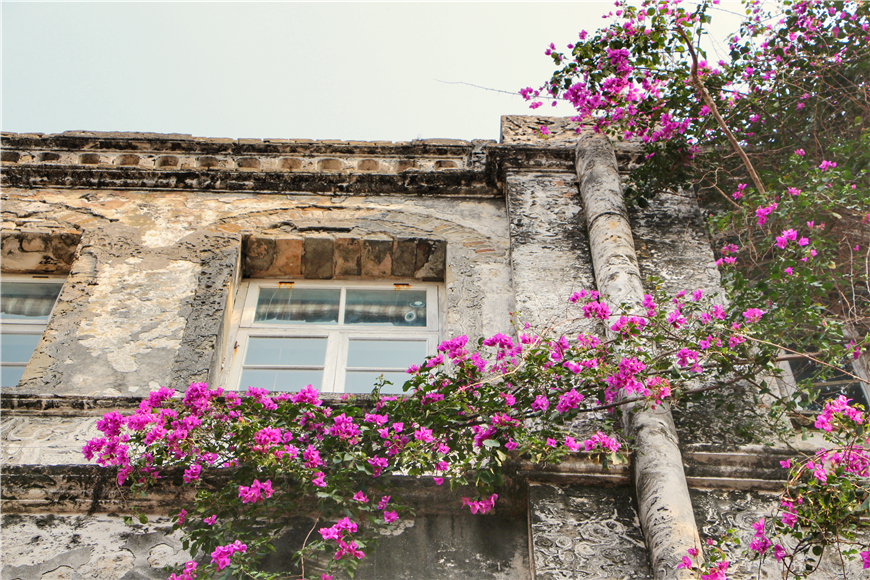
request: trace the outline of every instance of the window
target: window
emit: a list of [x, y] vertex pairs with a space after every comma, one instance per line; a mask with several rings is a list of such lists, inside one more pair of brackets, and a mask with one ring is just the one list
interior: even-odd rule
[[248, 280], [241, 286], [238, 297], [240, 310], [236, 315], [238, 330], [233, 342], [233, 360], [228, 384], [244, 390], [251, 386], [275, 391], [296, 391], [310, 384], [322, 392], [366, 393], [371, 391], [379, 375], [394, 383], [381, 390], [385, 393], [402, 393], [401, 387], [407, 379], [406, 369], [413, 364], [421, 364], [427, 355], [433, 354], [437, 345], [439, 324], [438, 285], [421, 283], [401, 284], [354, 282], [289, 282]]
[[31, 356], [39, 342], [47, 324], [63, 284], [63, 279], [46, 276], [18, 276], [4, 275], [0, 281], [0, 341], [0, 385], [4, 388], [17, 386]]
[[816, 390], [816, 398], [806, 406], [807, 411], [816, 412], [823, 410], [825, 402], [844, 395], [854, 403], [862, 404], [867, 410], [870, 397], [870, 386], [848, 375], [854, 375], [866, 380], [868, 376], [864, 357], [847, 362], [839, 371], [831, 370], [825, 374], [823, 378], [817, 378], [821, 370], [821, 365], [798, 355], [784, 355], [780, 357], [784, 360], [779, 364], [783, 371], [781, 378], [783, 385], [788, 393], [792, 393], [797, 385], [809, 379], [813, 379], [813, 385]]

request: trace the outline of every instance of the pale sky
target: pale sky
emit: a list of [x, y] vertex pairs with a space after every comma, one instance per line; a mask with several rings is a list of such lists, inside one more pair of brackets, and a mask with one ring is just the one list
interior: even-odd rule
[[[521, 97], [447, 82], [462, 82], [515, 93], [524, 86], [538, 87], [555, 70], [552, 60], [543, 53], [550, 41], [564, 50], [582, 28], [591, 31], [607, 23], [600, 15], [613, 9], [613, 2], [527, 3], [226, 3], [211, 2], [91, 3], [4, 2], [0, 6], [2, 13], [2, 127], [4, 131], [54, 133], [68, 130], [170, 132], [210, 137], [289, 138], [407, 141], [418, 138], [498, 139], [501, 114], [533, 114]], [[568, 105], [540, 107], [535, 113], [568, 117], [572, 112]], [[727, 16], [720, 38], [736, 27], [735, 17]], [[722, 2], [726, 9], [739, 10], [739, 4]]]

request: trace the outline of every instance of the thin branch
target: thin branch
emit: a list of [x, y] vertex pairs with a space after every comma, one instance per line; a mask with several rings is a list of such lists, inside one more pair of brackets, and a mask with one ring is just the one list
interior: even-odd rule
[[748, 340], [764, 344], [787, 351], [791, 353], [837, 371], [860, 382], [870, 384], [870, 382], [858, 376], [848, 372], [840, 368], [820, 360], [814, 357], [768, 341], [740, 334], [742, 337]]
[[700, 79], [698, 72], [698, 59], [694, 48], [682, 28], [678, 26], [677, 31], [690, 53], [692, 59], [691, 76], [691, 81], [699, 93], [716, 120], [720, 128], [725, 134], [732, 148], [739, 157], [746, 168], [749, 175], [761, 195], [765, 194], [766, 190], [753, 165], [722, 117], [715, 102]]

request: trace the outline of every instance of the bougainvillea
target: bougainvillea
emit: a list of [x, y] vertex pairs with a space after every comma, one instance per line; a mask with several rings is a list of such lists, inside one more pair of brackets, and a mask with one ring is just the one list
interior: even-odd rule
[[[630, 140], [643, 150], [644, 162], [630, 174], [626, 195], [643, 207], [661, 191], [694, 191], [710, 211], [711, 230], [722, 251], [718, 263], [732, 308], [743, 311], [747, 322], [763, 318], [769, 334], [755, 344], [779, 344], [783, 359], [811, 361], [817, 375], [804, 378], [790, 396], [779, 396], [770, 414], [797, 417], [813, 406], [826, 406], [815, 426], [830, 438], [834, 429], [828, 417], [847, 412], [850, 442], [831, 440], [836, 450], [800, 460], [783, 501], [801, 507], [804, 527], [797, 526], [797, 515], [786, 515], [786, 521], [795, 525], [775, 528], [797, 544], [771, 544], [765, 531], [757, 531], [750, 551], [774, 556], [792, 576], [814, 570], [823, 547], [836, 544], [842, 553], [870, 560], [868, 550], [858, 552], [843, 513], [867, 513], [866, 469], [862, 470], [863, 423], [844, 399], [820, 403], [816, 381], [833, 375], [859, 382], [864, 379], [848, 372], [848, 359], [858, 359], [866, 348], [870, 306], [870, 97], [870, 7], [864, 2], [825, 2], [817, 0], [743, 1], [746, 17], [740, 29], [728, 38], [728, 58], [712, 62], [703, 49], [710, 22], [720, 8], [718, 0], [682, 5], [681, 0], [645, 0], [636, 4], [617, 0], [610, 24], [593, 34], [585, 32], [563, 52], [551, 43], [545, 52], [558, 68], [550, 80], [538, 89], [525, 88], [519, 93], [536, 108], [543, 99], [565, 99], [577, 109], [576, 121], [618, 140]], [[706, 569], [698, 563], [706, 556], [701, 551], [686, 557], [683, 567], [707, 573], [703, 578], [724, 578], [728, 563], [713, 558]], [[801, 495], [803, 504], [789, 500], [799, 485], [815, 486], [832, 497]], [[676, 312], [670, 320], [676, 328], [684, 322]]]
[[[382, 395], [325, 403], [310, 385], [297, 392], [271, 393], [253, 388], [242, 394], [194, 383], [182, 395], [165, 388], [153, 392], [130, 417], [109, 412], [97, 426], [105, 435], [86, 444], [85, 455], [103, 465], [118, 467], [118, 482], [138, 489], [156, 483], [168, 468], [183, 472], [184, 483], [197, 489], [196, 500], [177, 518], [192, 552], [211, 555], [180, 573], [204, 576], [227, 567], [236, 575], [253, 570], [294, 515], [309, 515], [324, 523], [298, 554], [303, 559], [322, 551], [328, 553], [326, 575], [335, 565], [352, 571], [384, 530], [398, 526], [407, 510], [390, 484], [393, 476], [430, 478], [433, 484], [469, 490], [461, 504], [473, 514], [487, 514], [496, 504], [506, 465], [512, 461], [553, 462], [575, 453], [585, 453], [606, 464], [624, 461], [625, 444], [617, 430], [623, 403], [632, 402], [655, 405], [689, 395], [700, 377], [705, 379], [703, 390], [754, 378], [774, 349], [751, 342], [756, 327], [763, 330], [764, 312], [730, 312], [695, 291], [673, 297], [645, 296], [646, 315], [606, 316], [597, 292], [580, 292], [571, 297], [580, 319], [609, 324], [616, 338], [604, 341], [596, 334], [542, 335], [527, 327], [518, 329], [513, 338], [502, 333], [480, 341], [473, 349], [464, 336], [443, 342], [424, 365], [411, 367], [404, 397]], [[232, 484], [217, 487], [203, 482], [204, 473], [226, 472]], [[669, 319], [678, 311], [683, 321], [678, 327]]]

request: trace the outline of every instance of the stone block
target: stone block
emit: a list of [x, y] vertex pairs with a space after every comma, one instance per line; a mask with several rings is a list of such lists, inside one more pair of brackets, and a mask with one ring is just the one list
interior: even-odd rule
[[361, 272], [361, 244], [359, 238], [348, 235], [337, 235], [335, 238], [335, 278], [360, 276]]
[[301, 278], [303, 267], [303, 247], [304, 241], [302, 237], [288, 237], [275, 240], [275, 258], [270, 274], [275, 276], [282, 277]]
[[244, 271], [246, 277], [260, 277], [266, 272], [270, 270], [275, 259], [276, 251], [276, 240], [267, 238], [259, 238], [249, 237], [245, 239], [243, 248], [244, 254]]
[[446, 241], [442, 240], [422, 240], [417, 243], [417, 247], [414, 277], [425, 281], [443, 281], [444, 279], [446, 264]]
[[413, 239], [398, 239], [395, 243], [395, 247], [393, 252], [392, 269], [392, 274], [394, 277], [407, 278], [412, 278], [416, 269], [417, 247], [417, 240]]
[[392, 276], [392, 259], [393, 239], [388, 236], [368, 236], [362, 240], [362, 259], [361, 263], [362, 271], [362, 276], [366, 278], [380, 278]]
[[303, 274], [306, 279], [332, 279], [334, 275], [334, 237], [331, 235], [319, 234], [321, 235], [309, 235], [304, 238], [303, 269]]

